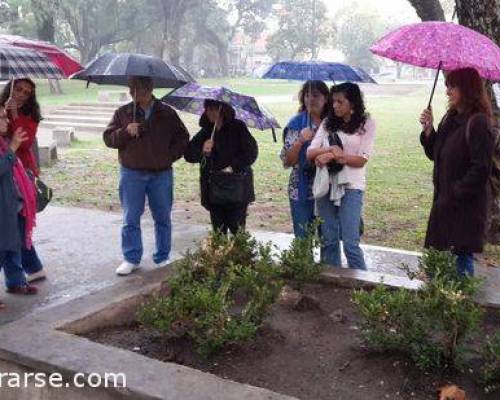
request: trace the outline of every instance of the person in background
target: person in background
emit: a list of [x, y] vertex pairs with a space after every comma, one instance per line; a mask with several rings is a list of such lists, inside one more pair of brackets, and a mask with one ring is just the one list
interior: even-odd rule
[[[37, 293], [37, 288], [28, 283], [22, 267], [22, 248], [31, 248], [32, 232], [35, 225], [36, 213], [36, 200], [34, 187], [21, 162], [17, 157], [16, 153], [22, 143], [28, 140], [28, 134], [20, 127], [8, 138], [8, 119], [4, 108], [0, 108], [0, 267], [4, 272], [7, 291], [14, 294], [32, 295]], [[4, 308], [4, 304], [0, 302], [0, 308]]]
[[[16, 152], [16, 155], [22, 163], [33, 184], [35, 179], [40, 173], [33, 149], [33, 145], [36, 141], [36, 137], [39, 123], [42, 119], [38, 102], [36, 96], [36, 88], [35, 84], [32, 80], [24, 78], [7, 83], [0, 97], [0, 106], [6, 109], [9, 120], [9, 135], [11, 138], [19, 127], [26, 133], [26, 139], [20, 145]], [[30, 248], [23, 247], [22, 252], [22, 262], [23, 268], [27, 274], [27, 278], [28, 282], [32, 282], [45, 279], [46, 275], [43, 265], [33, 244]]]
[[[363, 251], [360, 247], [360, 227], [364, 193], [366, 189], [366, 165], [373, 151], [376, 127], [374, 121], [366, 111], [362, 93], [358, 85], [348, 82], [332, 87], [331, 91], [333, 106], [330, 110], [328, 117], [324, 120], [307, 151], [307, 157], [319, 167], [323, 167], [334, 161], [339, 164], [343, 165], [342, 173], [343, 179], [342, 185], [337, 185], [335, 196], [333, 196], [333, 184], [327, 194], [320, 198], [316, 199], [318, 214], [322, 221], [321, 226], [321, 232], [323, 241], [322, 262], [335, 267], [341, 267], [340, 239], [342, 241], [349, 268], [360, 269], [366, 269]], [[343, 148], [337, 145], [325, 145], [325, 139], [334, 134], [338, 135]]]
[[457, 256], [457, 272], [461, 275], [474, 275], [474, 264], [473, 253], [482, 253], [485, 236], [489, 194], [488, 178], [491, 173], [494, 144], [492, 129], [494, 121], [491, 104], [482, 81], [478, 72], [471, 67], [448, 72], [446, 76], [446, 91], [448, 98], [448, 110], [435, 131], [432, 109], [424, 109], [420, 118], [423, 130], [420, 136], [420, 140], [427, 157], [434, 162], [433, 175], [434, 190], [432, 207], [430, 213], [424, 247], [451, 251]]
[[284, 130], [283, 137], [283, 147], [280, 154], [281, 159], [285, 168], [291, 168], [288, 189], [288, 194], [294, 234], [298, 238], [304, 238], [315, 219], [315, 208], [312, 187], [316, 167], [306, 157], [307, 150], [322, 120], [327, 116], [331, 106], [331, 99], [328, 87], [323, 81], [311, 80], [304, 83], [299, 93], [299, 111], [288, 123]]
[[243, 121], [235, 118], [235, 111], [231, 106], [225, 103], [212, 100], [205, 100], [204, 106], [205, 110], [199, 121], [201, 129], [190, 141], [184, 155], [186, 161], [192, 163], [200, 163], [200, 177], [201, 203], [209, 211], [213, 229], [225, 235], [229, 231], [234, 235], [240, 229], [245, 229], [248, 204], [254, 200], [254, 193], [253, 180], [247, 182], [246, 192], [251, 194], [248, 198], [248, 202], [242, 203], [214, 204], [210, 201], [209, 190], [209, 179], [211, 171], [221, 171], [229, 173], [246, 172], [252, 174], [251, 165], [256, 161], [258, 153], [257, 143]]
[[132, 76], [129, 81], [129, 88], [133, 101], [116, 110], [112, 119], [103, 134], [103, 140], [108, 147], [118, 150], [120, 166], [120, 178], [119, 189], [120, 201], [123, 209], [122, 244], [123, 261], [116, 270], [117, 275], [127, 275], [139, 268], [143, 254], [141, 223], [141, 217], [144, 211], [146, 197], [154, 221], [156, 245], [153, 260], [158, 267], [168, 266], [171, 247], [171, 212], [173, 201], [173, 163], [182, 156], [189, 139], [189, 135], [183, 123], [173, 109], [153, 96], [153, 82], [150, 77]]

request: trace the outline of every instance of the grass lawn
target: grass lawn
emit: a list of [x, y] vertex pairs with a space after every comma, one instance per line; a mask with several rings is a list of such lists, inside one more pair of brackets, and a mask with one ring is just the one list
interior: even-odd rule
[[[366, 230], [363, 242], [412, 250], [421, 250], [432, 197], [431, 162], [426, 159], [420, 146], [418, 116], [427, 102], [428, 92], [426, 88], [409, 88], [407, 93], [402, 92], [400, 86], [391, 96], [391, 88], [383, 85], [376, 87], [367, 87], [367, 107], [377, 124], [376, 151], [368, 166], [368, 187], [366, 192], [364, 214]], [[118, 165], [116, 152], [106, 148], [97, 135], [95, 139], [77, 142], [71, 149], [60, 149], [60, 160], [57, 166], [42, 171], [48, 183], [54, 187], [56, 202], [62, 204], [98, 208], [106, 210], [120, 210], [117, 192], [118, 180]], [[273, 143], [270, 131], [253, 131], [259, 143], [259, 157], [254, 168], [257, 200], [250, 210], [248, 224], [250, 228], [291, 232], [288, 201], [286, 193], [289, 171], [283, 168], [279, 159], [281, 131], [277, 132], [278, 143]], [[292, 99], [299, 87], [299, 83], [267, 80], [245, 79], [229, 79], [225, 80], [206, 80], [206, 84], [215, 85], [222, 84], [247, 94], [259, 96], [290, 95], [290, 102], [270, 102], [265, 105], [278, 119], [283, 127], [297, 109], [297, 104]], [[199, 206], [198, 183], [198, 167], [180, 160], [175, 165], [176, 218], [194, 222], [208, 222], [207, 212]], [[46, 85], [40, 84], [40, 100], [43, 105], [62, 104], [72, 101], [95, 101], [98, 87], [94, 85], [85, 90], [85, 83], [63, 81], [64, 96], [50, 96]], [[197, 132], [197, 117], [182, 112], [181, 116], [192, 135]], [[445, 97], [439, 88], [434, 103], [436, 115], [441, 116], [445, 109]], [[496, 262], [500, 262], [500, 247], [488, 247], [487, 254]], [[158, 91], [157, 96], [165, 92]]]

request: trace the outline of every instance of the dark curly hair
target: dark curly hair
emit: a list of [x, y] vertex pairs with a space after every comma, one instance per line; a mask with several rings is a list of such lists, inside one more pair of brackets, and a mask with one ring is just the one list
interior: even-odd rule
[[358, 85], [350, 82], [346, 82], [341, 84], [332, 86], [331, 91], [330, 91], [332, 99], [334, 94], [343, 94], [353, 108], [353, 113], [349, 122], [346, 123], [343, 119], [335, 115], [333, 105], [330, 109], [326, 123], [326, 129], [331, 133], [341, 130], [348, 134], [353, 134], [361, 128], [363, 127], [370, 115], [366, 111], [362, 93]]
[[327, 101], [324, 106], [321, 116], [321, 119], [323, 119], [328, 115], [329, 111], [332, 107], [331, 96], [327, 85], [323, 81], [319, 80], [308, 80], [303, 84], [299, 93], [299, 104], [300, 104], [298, 112], [302, 112], [306, 111], [305, 100], [305, 96], [308, 91], [317, 91], [326, 97]]
[[[32, 94], [23, 106], [19, 110], [22, 114], [30, 117], [38, 124], [42, 119], [40, 108], [39, 104], [36, 98], [36, 86], [34, 82], [30, 79], [26, 78], [16, 79], [14, 85], [18, 82], [25, 82], [29, 84], [32, 88]], [[11, 94], [12, 81], [9, 81], [5, 86], [0, 96], [0, 106], [4, 106]]]

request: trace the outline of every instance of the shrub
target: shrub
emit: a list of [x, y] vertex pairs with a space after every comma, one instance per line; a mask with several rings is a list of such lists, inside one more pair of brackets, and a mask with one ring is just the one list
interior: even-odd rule
[[462, 277], [457, 274], [455, 257], [451, 253], [428, 250], [420, 259], [418, 271], [414, 273], [407, 270], [409, 277], [413, 279], [418, 275], [424, 279], [423, 285], [416, 291], [403, 289], [391, 290], [381, 286], [372, 291], [359, 290], [354, 292], [353, 301], [357, 305], [363, 320], [362, 325], [362, 336], [369, 345], [380, 350], [397, 350], [409, 354], [419, 367], [424, 369], [437, 368], [459, 367], [467, 350], [466, 340], [477, 328], [482, 315], [482, 309], [472, 301], [472, 297], [478, 292], [479, 280], [471, 277]]
[[158, 330], [168, 337], [189, 336], [194, 342], [197, 352], [204, 356], [210, 356], [228, 342], [244, 342], [254, 336], [280, 292], [282, 284], [278, 278], [278, 269], [272, 260], [272, 246], [258, 244], [247, 232], [239, 232], [236, 236], [228, 237], [213, 232], [194, 253], [188, 253], [184, 259], [177, 264], [174, 276], [167, 281], [170, 288], [169, 294], [158, 294], [142, 308], [138, 315], [139, 321], [146, 325]]
[[321, 264], [314, 263], [314, 249], [320, 246], [321, 242], [317, 233], [319, 224], [319, 221], [317, 221], [309, 227], [306, 238], [294, 238], [289, 249], [285, 250], [281, 253], [280, 260], [282, 271], [282, 277], [293, 280], [301, 289], [306, 282], [313, 281], [317, 279], [323, 268]]
[[498, 332], [492, 337], [488, 337], [486, 342], [483, 347], [482, 354], [483, 364], [481, 368], [481, 380], [486, 393], [491, 393], [500, 389], [500, 332]]

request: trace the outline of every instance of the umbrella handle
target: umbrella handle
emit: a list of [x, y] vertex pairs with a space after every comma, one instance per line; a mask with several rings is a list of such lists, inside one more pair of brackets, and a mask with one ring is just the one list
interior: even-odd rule
[[136, 100], [137, 96], [136, 95], [137, 91], [136, 87], [134, 87], [134, 91], [133, 108], [133, 123], [137, 122], [136, 121]]
[[440, 61], [438, 66], [438, 70], [437, 70], [433, 86], [428, 104], [427, 109], [430, 109], [431, 107], [432, 102], [439, 75], [440, 72], [442, 67], [442, 61]]

